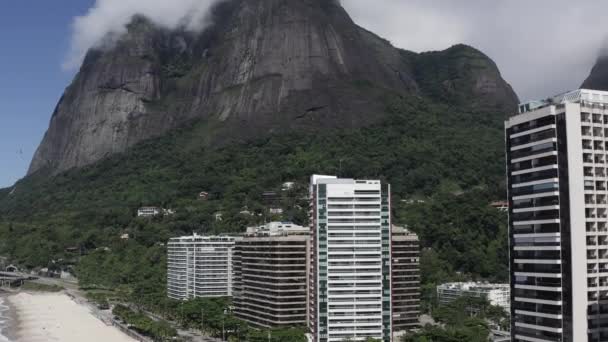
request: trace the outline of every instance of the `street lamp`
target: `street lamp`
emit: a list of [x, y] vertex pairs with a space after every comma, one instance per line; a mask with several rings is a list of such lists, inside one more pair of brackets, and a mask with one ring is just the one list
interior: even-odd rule
[[225, 341], [225, 315], [227, 314], [227, 310], [225, 309], [224, 308], [222, 319], [222, 341]]

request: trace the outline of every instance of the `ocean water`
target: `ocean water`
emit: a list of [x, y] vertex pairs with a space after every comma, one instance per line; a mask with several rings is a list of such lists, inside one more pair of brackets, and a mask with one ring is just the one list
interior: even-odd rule
[[1, 297], [0, 298], [0, 342], [10, 342], [10, 341], [6, 336], [2, 335], [3, 330], [5, 329], [9, 322], [8, 321], [8, 313], [9, 307], [5, 305], [4, 301], [5, 299]]

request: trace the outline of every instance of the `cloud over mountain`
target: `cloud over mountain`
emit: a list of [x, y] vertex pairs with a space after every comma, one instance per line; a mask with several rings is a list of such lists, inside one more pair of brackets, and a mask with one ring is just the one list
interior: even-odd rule
[[184, 27], [191, 30], [201, 30], [210, 24], [209, 9], [220, 0], [97, 0], [85, 15], [74, 18], [72, 26], [73, 33], [71, 39], [71, 46], [63, 65], [65, 69], [70, 70], [78, 68], [86, 52], [93, 47], [98, 47], [109, 39], [115, 39], [126, 31], [126, 26], [134, 15], [143, 15], [159, 25], [170, 28]]
[[575, 1], [565, 0], [510, 0], [498, 1], [476, 0], [457, 1], [451, 0], [342, 0], [343, 4], [357, 23], [392, 41], [396, 46], [413, 51], [441, 50], [458, 43], [465, 43], [479, 48], [495, 60], [506, 78], [518, 92], [522, 100], [546, 96], [578, 87], [583, 79], [587, 76], [608, 36], [608, 22], [604, 19], [608, 10], [608, 1], [586, 0]]

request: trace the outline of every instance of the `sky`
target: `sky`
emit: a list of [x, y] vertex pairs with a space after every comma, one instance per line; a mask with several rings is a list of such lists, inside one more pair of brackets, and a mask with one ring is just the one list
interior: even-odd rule
[[[608, 25], [605, 15], [608, 11], [608, 1], [599, 0], [340, 0], [355, 22], [389, 40], [398, 47], [418, 52], [444, 49], [459, 43], [469, 44], [489, 55], [498, 65], [504, 77], [514, 88], [522, 100], [540, 98], [577, 88], [588, 74], [601, 48], [607, 47]], [[101, 45], [101, 38], [109, 34], [114, 37], [119, 36], [131, 15], [142, 12], [167, 28], [183, 24], [195, 31], [211, 24], [206, 16], [206, 9], [218, 0], [20, 0], [7, 1], [0, 6], [0, 158], [0, 188], [10, 186], [25, 174], [30, 161], [47, 128], [52, 112], [64, 89], [71, 81], [83, 55], [89, 47]]]

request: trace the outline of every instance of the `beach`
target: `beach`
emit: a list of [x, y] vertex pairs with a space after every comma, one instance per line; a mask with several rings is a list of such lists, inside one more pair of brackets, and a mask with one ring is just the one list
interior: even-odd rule
[[21, 342], [48, 342], [52, 341], [69, 342], [80, 342], [84, 341], [91, 342], [132, 342], [136, 341], [111, 325], [107, 325], [95, 316], [89, 307], [77, 303], [64, 293], [27, 293], [23, 292], [4, 298], [14, 311], [16, 322], [14, 321], [11, 335], [15, 335], [8, 341]]

